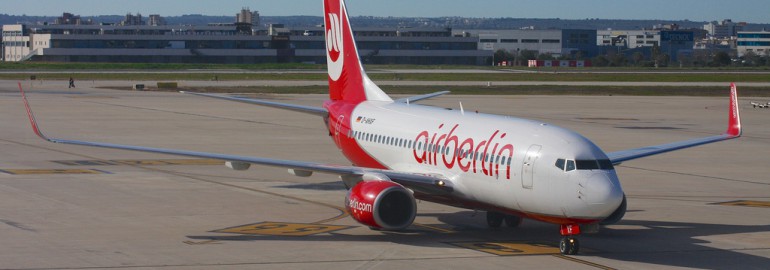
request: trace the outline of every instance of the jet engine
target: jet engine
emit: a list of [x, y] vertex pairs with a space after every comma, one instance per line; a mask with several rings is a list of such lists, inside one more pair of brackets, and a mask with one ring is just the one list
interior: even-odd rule
[[614, 212], [609, 216], [600, 222], [600, 225], [609, 225], [614, 224], [620, 221], [624, 216], [626, 212], [627, 208], [626, 196], [624, 194], [622, 202]]
[[361, 181], [348, 191], [345, 201], [346, 208], [352, 217], [360, 223], [375, 229], [394, 230], [401, 230], [411, 225], [414, 220], [416, 213], [416, 206], [415, 199], [411, 191], [397, 183], [389, 181]]

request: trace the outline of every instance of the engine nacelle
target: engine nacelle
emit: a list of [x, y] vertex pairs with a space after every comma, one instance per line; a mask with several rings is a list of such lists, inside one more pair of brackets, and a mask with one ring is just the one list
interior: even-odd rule
[[250, 168], [251, 164], [249, 163], [234, 161], [226, 161], [225, 164], [225, 166], [231, 169], [238, 171], [242, 171], [247, 170]]
[[397, 183], [389, 181], [362, 181], [349, 190], [345, 200], [345, 204], [348, 211], [353, 218], [360, 223], [373, 228], [388, 230], [400, 230], [405, 228], [412, 224], [416, 215], [416, 206], [415, 199], [412, 192]]

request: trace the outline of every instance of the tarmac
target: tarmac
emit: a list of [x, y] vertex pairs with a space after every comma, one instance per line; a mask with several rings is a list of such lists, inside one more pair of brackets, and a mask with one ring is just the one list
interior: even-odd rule
[[[558, 255], [558, 226], [527, 220], [518, 228], [488, 229], [483, 213], [419, 201], [416, 223], [403, 232], [373, 231], [349, 218], [343, 210], [345, 190], [337, 177], [320, 173], [304, 179], [289, 175], [285, 169], [255, 166], [248, 171], [232, 171], [217, 161], [47, 143], [32, 133], [15, 81], [0, 81], [0, 262], [0, 269], [681, 269], [768, 269], [770, 258], [770, 109], [753, 109], [749, 101], [768, 101], [743, 97], [739, 100], [744, 129], [742, 138], [628, 162], [616, 167], [628, 199], [628, 212], [620, 223], [603, 228], [596, 234], [581, 234], [581, 255], [569, 256]], [[348, 164], [330, 140], [320, 118], [303, 114], [176, 93], [105, 90], [82, 82], [72, 90], [61, 85], [24, 83], [30, 102], [43, 131], [51, 137], [343, 164]], [[575, 130], [594, 141], [607, 152], [718, 134], [726, 130], [729, 87], [725, 86], [725, 97], [536, 96], [442, 96], [420, 103], [458, 109], [460, 100], [466, 110], [536, 119]], [[319, 107], [325, 95], [264, 95], [256, 97]]]

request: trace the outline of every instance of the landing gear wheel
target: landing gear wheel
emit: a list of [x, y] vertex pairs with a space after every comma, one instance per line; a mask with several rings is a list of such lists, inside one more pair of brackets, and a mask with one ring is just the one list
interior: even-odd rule
[[512, 228], [519, 227], [520, 224], [522, 223], [523, 219], [522, 217], [514, 215], [506, 215], [504, 218], [504, 220], [507, 226]]
[[487, 212], [487, 216], [486, 217], [488, 226], [492, 228], [498, 228], [501, 226], [505, 216], [503, 214], [495, 212]]
[[565, 255], [575, 255], [578, 253], [579, 249], [579, 243], [578, 239], [571, 237], [563, 237], [560, 242], [559, 247], [560, 252]]

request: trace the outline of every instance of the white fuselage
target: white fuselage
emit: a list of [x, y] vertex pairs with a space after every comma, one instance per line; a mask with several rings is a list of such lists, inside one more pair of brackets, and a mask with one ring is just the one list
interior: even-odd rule
[[[402, 103], [367, 101], [357, 105], [350, 118], [352, 131], [347, 135], [352, 137], [366, 154], [388, 169], [428, 174], [440, 174], [450, 179], [465, 205], [476, 208], [487, 208], [518, 213], [534, 218], [552, 222], [597, 221], [609, 216], [622, 202], [623, 193], [613, 167], [603, 168], [587, 166], [577, 169], [573, 162], [602, 161], [605, 166], [609, 161], [605, 154], [593, 143], [577, 133], [541, 122], [510, 117], [484, 114]], [[574, 165], [569, 168], [564, 168], [568, 162]], [[561, 160], [562, 167], [557, 166], [557, 160]]]

